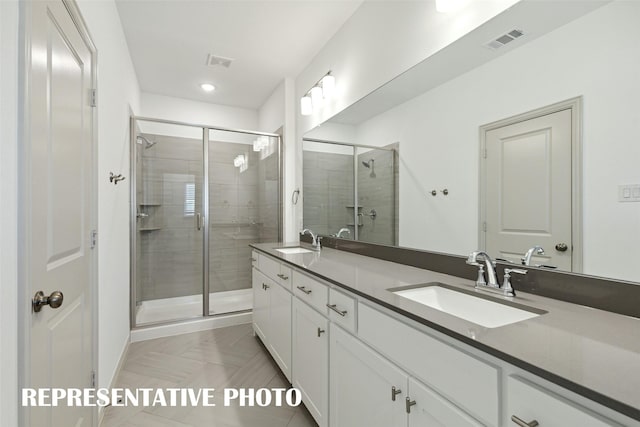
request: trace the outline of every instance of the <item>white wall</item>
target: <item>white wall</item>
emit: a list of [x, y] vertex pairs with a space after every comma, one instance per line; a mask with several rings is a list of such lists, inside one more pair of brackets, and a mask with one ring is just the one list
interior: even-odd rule
[[[581, 95], [584, 99], [583, 143], [584, 147], [584, 273], [640, 281], [640, 273], [635, 266], [640, 254], [640, 203], [617, 203], [617, 185], [640, 183], [640, 169], [637, 164], [640, 154], [640, 114], [636, 104], [640, 96], [640, 62], [636, 46], [640, 36], [640, 3], [619, 1], [603, 7], [557, 30], [370, 120], [359, 127], [357, 142], [380, 145], [400, 140], [400, 245], [446, 252], [465, 254], [477, 248], [479, 142], [478, 129], [481, 125]], [[429, 190], [449, 188], [450, 196], [431, 197]]]
[[235, 129], [256, 130], [258, 126], [258, 110], [227, 106], [190, 100], [143, 92], [141, 96], [141, 109], [140, 116], [178, 121], [187, 123], [207, 125]]
[[258, 110], [258, 126], [256, 130], [264, 132], [272, 133], [276, 131], [281, 127], [284, 126], [285, 118], [285, 82], [283, 81], [272, 93]]
[[78, 4], [98, 51], [98, 175], [99, 207], [98, 230], [99, 271], [99, 364], [98, 371], [99, 387], [108, 387], [111, 383], [118, 363], [129, 338], [130, 327], [129, 322], [129, 193], [127, 184], [115, 186], [108, 181], [109, 171], [129, 177], [129, 121], [130, 109], [134, 112], [140, 111], [140, 91], [114, 0], [95, 1], [80, 0]]
[[4, 300], [0, 313], [0, 426], [18, 426], [18, 402], [17, 398], [18, 380], [18, 321], [17, 252], [17, 167], [18, 133], [18, 1], [0, 1], [0, 76], [0, 292]]

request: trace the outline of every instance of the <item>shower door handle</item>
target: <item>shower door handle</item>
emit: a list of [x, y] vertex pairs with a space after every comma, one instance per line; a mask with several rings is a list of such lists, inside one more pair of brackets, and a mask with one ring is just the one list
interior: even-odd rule
[[202, 226], [201, 215], [202, 214], [198, 213], [196, 215], [196, 222], [197, 230], [201, 230]]

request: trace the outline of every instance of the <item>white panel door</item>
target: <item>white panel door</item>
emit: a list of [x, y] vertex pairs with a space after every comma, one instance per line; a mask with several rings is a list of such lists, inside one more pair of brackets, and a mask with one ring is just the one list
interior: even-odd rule
[[533, 257], [531, 264], [552, 265], [564, 270], [572, 270], [572, 194], [571, 109], [562, 111], [491, 130], [486, 133], [486, 175], [485, 179], [486, 199], [486, 250], [489, 254], [519, 263], [522, 256], [529, 248], [540, 244], [545, 250], [545, 254]]
[[[59, 290], [63, 295], [63, 303], [57, 310], [47, 305], [31, 313], [30, 338], [26, 353], [28, 369], [24, 387], [91, 388], [92, 358], [91, 286], [93, 259], [91, 245], [92, 218], [94, 205], [92, 197], [92, 140], [93, 128], [90, 96], [92, 85], [92, 51], [83, 39], [65, 5], [60, 1], [28, 2], [31, 12], [29, 25], [31, 32], [29, 89], [27, 117], [27, 141], [24, 154], [23, 197], [25, 255], [24, 266], [26, 284], [30, 296], [41, 290], [46, 297]], [[30, 409], [31, 427], [92, 426], [92, 409], [87, 408], [62, 406]]]
[[291, 380], [292, 333], [292, 297], [290, 293], [281, 286], [270, 281], [268, 285], [269, 301], [270, 312], [269, 313], [269, 320], [268, 345], [270, 352], [288, 380]]
[[269, 332], [268, 330], [269, 316], [269, 294], [266, 287], [269, 281], [264, 274], [253, 267], [252, 272], [253, 302], [253, 324], [255, 333], [262, 339], [265, 345], [267, 345]]
[[[407, 427], [407, 416], [405, 405], [407, 381], [408, 377], [405, 373], [356, 339], [332, 323], [330, 329], [330, 426], [335, 427], [352, 427], [356, 426], [377, 427]], [[393, 386], [399, 393], [392, 395]]]

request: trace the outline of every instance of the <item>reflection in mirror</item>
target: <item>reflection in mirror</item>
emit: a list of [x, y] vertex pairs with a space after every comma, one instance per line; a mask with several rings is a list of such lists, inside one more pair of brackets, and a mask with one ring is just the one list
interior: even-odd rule
[[[500, 198], [501, 184], [488, 185], [480, 195], [481, 165], [486, 161], [480, 135], [483, 127], [570, 100], [580, 100], [572, 115], [578, 124], [568, 130], [581, 148], [568, 155], [574, 159], [565, 168], [573, 174], [570, 190], [545, 181], [545, 172], [533, 169], [533, 163], [544, 165], [543, 150], [535, 149], [536, 161], [513, 152], [510, 168], [527, 186], [506, 188], [513, 209], [510, 214], [520, 218], [518, 208], [547, 197], [570, 202], [562, 209], [571, 211], [570, 222], [583, 224], [579, 228], [571, 227], [568, 236], [543, 242], [538, 236], [558, 228], [557, 222], [538, 213], [530, 219], [541, 232], [532, 237], [523, 232], [521, 241], [502, 255], [517, 263], [529, 248], [539, 245], [544, 247], [545, 255], [533, 254], [531, 265], [553, 263], [559, 269], [640, 282], [640, 271], [636, 267], [640, 252], [640, 197], [633, 196], [633, 187], [640, 184], [637, 100], [640, 96], [640, 57], [637, 45], [640, 38], [640, 1], [577, 1], [521, 2], [403, 74], [306, 134], [306, 138], [326, 139], [382, 147], [401, 140], [397, 168], [398, 202], [397, 213], [398, 231], [396, 243], [400, 246], [461, 255], [485, 248], [483, 239], [486, 204], [489, 200], [498, 217], [502, 214], [504, 198]], [[488, 39], [514, 28], [522, 30], [523, 36], [498, 49], [487, 48]], [[582, 266], [559, 262], [581, 240]], [[304, 221], [317, 202], [304, 193]], [[361, 162], [370, 160], [366, 154], [357, 163], [364, 172], [368, 170]], [[544, 187], [549, 193], [543, 197], [533, 191]], [[500, 229], [500, 223], [488, 224], [487, 229]], [[375, 174], [380, 177], [381, 169], [375, 159]], [[526, 170], [530, 181], [525, 181], [520, 172]], [[305, 191], [307, 187], [307, 162], [305, 157]], [[539, 148], [550, 141], [541, 137]], [[494, 250], [493, 257], [500, 257], [502, 250]], [[375, 211], [384, 209], [376, 201]], [[532, 144], [536, 138], [522, 138]], [[348, 165], [347, 177], [354, 172]], [[364, 210], [367, 203], [359, 198]]]
[[389, 245], [397, 245], [398, 241], [397, 163], [398, 144], [377, 148], [347, 144], [331, 141], [315, 139], [304, 139], [303, 144], [303, 210], [305, 228], [309, 228], [322, 235], [339, 236], [343, 238]]

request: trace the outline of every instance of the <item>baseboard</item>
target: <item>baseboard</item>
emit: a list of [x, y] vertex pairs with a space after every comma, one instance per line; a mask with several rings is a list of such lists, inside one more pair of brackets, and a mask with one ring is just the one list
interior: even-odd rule
[[165, 337], [225, 327], [250, 323], [252, 322], [252, 312], [244, 312], [242, 313], [224, 315], [206, 318], [201, 318], [194, 320], [168, 324], [138, 328], [131, 331], [131, 342], [136, 342]]
[[[122, 352], [110, 383], [109, 390], [113, 389], [115, 386], [115, 382], [119, 376], [122, 369], [128, 353], [131, 342], [131, 339], [130, 335], [125, 344], [125, 346]], [[100, 405], [98, 415], [98, 427], [102, 424], [104, 416], [105, 410], [106, 408]]]

